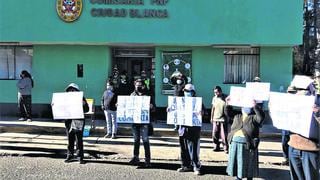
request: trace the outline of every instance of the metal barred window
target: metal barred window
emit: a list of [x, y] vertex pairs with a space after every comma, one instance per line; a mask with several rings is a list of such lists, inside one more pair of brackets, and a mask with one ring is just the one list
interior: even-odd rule
[[255, 76], [259, 76], [259, 68], [260, 49], [258, 48], [226, 48], [224, 51], [225, 62], [224, 63], [224, 83], [231, 84], [239, 84], [252, 81]]
[[31, 46], [1, 46], [0, 44], [0, 79], [19, 79], [20, 72], [23, 70], [28, 70], [26, 71], [31, 72], [32, 66], [33, 51], [33, 47]]

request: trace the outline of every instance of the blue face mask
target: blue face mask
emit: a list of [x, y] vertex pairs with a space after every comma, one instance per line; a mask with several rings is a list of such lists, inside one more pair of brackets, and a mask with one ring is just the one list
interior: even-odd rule
[[192, 92], [184, 92], [184, 96], [187, 97], [192, 97]]
[[243, 113], [250, 114], [251, 113], [251, 109], [253, 108], [243, 107], [241, 108], [243, 109], [241, 109]]

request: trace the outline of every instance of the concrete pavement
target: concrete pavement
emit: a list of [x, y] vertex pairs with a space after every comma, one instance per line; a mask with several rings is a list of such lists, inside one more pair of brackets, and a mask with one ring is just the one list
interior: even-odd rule
[[[67, 141], [65, 134], [64, 123], [46, 119], [34, 119], [32, 122], [18, 121], [14, 118], [0, 119], [0, 152], [1, 154], [43, 157], [57, 157], [64, 158], [65, 156]], [[104, 121], [101, 120], [96, 123], [97, 127], [92, 132], [90, 136], [84, 138], [85, 158], [129, 159], [132, 157], [133, 146], [130, 125], [119, 124], [119, 134], [117, 139], [108, 139], [102, 138], [105, 132], [104, 125]], [[173, 130], [173, 126], [166, 125], [165, 122], [154, 123], [155, 131], [154, 136], [150, 137], [152, 159], [157, 160], [179, 160], [180, 149], [177, 136], [177, 132]], [[259, 147], [259, 159], [260, 163], [269, 164], [280, 164], [283, 160], [279, 132], [275, 130], [271, 127], [267, 125], [261, 129], [261, 143]], [[227, 155], [223, 151], [219, 152], [212, 151], [211, 124], [204, 123], [202, 129], [201, 140], [200, 157], [201, 161], [210, 162], [227, 162]], [[141, 146], [141, 153], [140, 157], [144, 157], [143, 152], [143, 146]]]

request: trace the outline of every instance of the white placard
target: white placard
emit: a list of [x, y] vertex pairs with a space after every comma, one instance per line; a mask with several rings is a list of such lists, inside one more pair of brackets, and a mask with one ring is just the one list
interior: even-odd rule
[[295, 75], [292, 81], [290, 86], [295, 86], [293, 87], [299, 88], [306, 89], [313, 81], [310, 77], [302, 75]]
[[53, 93], [52, 97], [52, 101], [51, 106], [52, 104], [53, 119], [82, 119], [84, 118], [83, 105], [83, 92], [62, 92], [60, 93]]
[[150, 96], [118, 96], [117, 105], [118, 103], [117, 110], [117, 123], [127, 123], [146, 124], [150, 123]]
[[253, 82], [247, 82], [246, 84], [246, 88], [253, 93], [254, 100], [261, 101], [267, 101], [269, 99], [270, 89], [270, 83]]
[[243, 87], [239, 87], [231, 86], [230, 91], [230, 98], [229, 105], [241, 107], [253, 107], [253, 103], [254, 99], [253, 94], [249, 89]]
[[271, 92], [269, 102], [269, 109], [271, 118], [273, 122], [273, 125], [279, 129], [288, 130], [292, 132], [300, 134], [306, 137], [309, 137], [309, 133], [310, 129], [312, 113], [312, 108], [314, 104], [315, 96], [307, 96], [294, 94], [284, 93]]
[[168, 99], [168, 107], [167, 120], [167, 124], [172, 124], [190, 126], [202, 126], [202, 113], [201, 115], [202, 109], [202, 98], [200, 97], [183, 97], [169, 96]]

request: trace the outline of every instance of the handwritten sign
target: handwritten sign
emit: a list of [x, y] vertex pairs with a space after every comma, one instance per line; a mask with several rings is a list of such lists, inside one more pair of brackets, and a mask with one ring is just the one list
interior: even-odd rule
[[273, 125], [279, 129], [288, 130], [292, 132], [300, 134], [306, 137], [309, 137], [312, 113], [312, 108], [314, 104], [314, 96], [307, 96], [294, 94], [282, 93], [271, 92], [270, 94], [269, 105], [270, 115], [273, 122]]
[[246, 85], [246, 89], [250, 89], [248, 90], [253, 93], [253, 96], [254, 100], [261, 101], [267, 101], [269, 99], [270, 89], [270, 83], [253, 82], [247, 82]]
[[168, 99], [168, 107], [167, 120], [167, 124], [172, 124], [190, 126], [202, 126], [202, 113], [201, 115], [202, 109], [202, 98], [200, 97], [181, 97], [169, 96]]
[[53, 119], [82, 119], [84, 118], [83, 105], [83, 92], [62, 92], [60, 93], [53, 93], [52, 97], [52, 101], [51, 106], [52, 104]]
[[150, 123], [150, 96], [118, 96], [117, 107], [117, 123], [127, 123], [146, 124]]
[[239, 87], [231, 86], [230, 91], [230, 98], [229, 105], [241, 107], [253, 107], [253, 103], [254, 97], [252, 92], [248, 89], [243, 87]]

